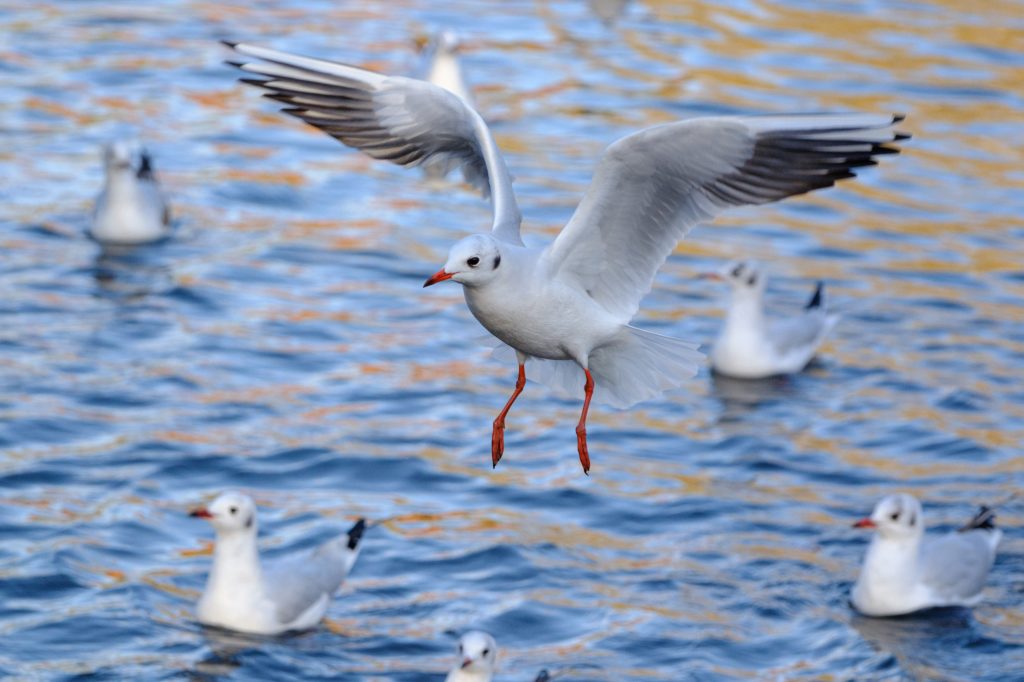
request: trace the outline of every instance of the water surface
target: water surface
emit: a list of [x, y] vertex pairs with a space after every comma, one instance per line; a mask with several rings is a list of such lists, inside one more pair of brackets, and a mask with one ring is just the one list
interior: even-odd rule
[[[0, 674], [22, 679], [440, 679], [453, 660], [455, 633], [479, 626], [498, 636], [502, 679], [527, 680], [544, 666], [572, 680], [885, 679], [1002, 680], [1024, 670], [1024, 519], [1018, 504], [999, 515], [1007, 534], [983, 603], [975, 609], [884, 621], [856, 617], [845, 602], [867, 539], [848, 527], [886, 493], [906, 489], [925, 500], [930, 525], [947, 529], [1024, 483], [1024, 307], [1022, 14], [1016, 2], [718, 3], [451, 2], [346, 2], [269, 0], [244, 7], [170, 0], [1, 5], [0, 155], [2, 281], [0, 471]], [[694, 276], [734, 257], [758, 257], [773, 275], [770, 291], [779, 308], [800, 305], [820, 278], [844, 317], [811, 370], [789, 380], [750, 385], [698, 376], [683, 389], [623, 413], [596, 407], [590, 422], [592, 476], [580, 473], [573, 430], [579, 406], [531, 383], [508, 419], [506, 457], [490, 470], [489, 424], [512, 388], [516, 368], [491, 361], [456, 286], [420, 288], [458, 237], [489, 226], [489, 206], [464, 187], [426, 184], [417, 173], [371, 161], [276, 113], [271, 103], [238, 83], [218, 39], [240, 39], [408, 74], [422, 69], [411, 39], [444, 26], [464, 34], [467, 75], [514, 173], [529, 240], [549, 239], [569, 218], [603, 146], [641, 126], [701, 114], [839, 110], [906, 112], [907, 151], [839, 188], [767, 207], [734, 212], [693, 232], [663, 269], [637, 320], [643, 326], [707, 345], [720, 325], [723, 290]], [[210, 529], [185, 512], [229, 486], [256, 496], [268, 556], [316, 544], [363, 515], [373, 520], [361, 560], [321, 629], [292, 638], [236, 642], [205, 633], [191, 618], [209, 561]], [[126, 131], [146, 141], [174, 204], [178, 237], [164, 246], [130, 254], [104, 254], [82, 234], [101, 181], [99, 146]]]

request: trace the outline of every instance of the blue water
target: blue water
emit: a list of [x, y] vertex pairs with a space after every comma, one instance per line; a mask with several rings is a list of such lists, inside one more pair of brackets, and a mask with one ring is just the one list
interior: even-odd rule
[[[981, 606], [883, 622], [855, 616], [845, 600], [868, 538], [848, 527], [886, 493], [905, 489], [924, 500], [930, 526], [948, 529], [1024, 484], [1024, 224], [1022, 20], [1019, 3], [870, 3], [636, 2], [600, 16], [585, 2], [385, 3], [268, 0], [243, 7], [171, 0], [0, 4], [0, 236], [0, 383], [0, 674], [17, 679], [439, 680], [453, 662], [456, 633], [480, 626], [500, 641], [500, 680], [527, 680], [545, 666], [567, 680], [896, 679], [1019, 680], [1024, 662], [1024, 516], [1019, 500], [1000, 512], [1005, 538]], [[513, 172], [530, 240], [549, 239], [571, 214], [603, 146], [640, 127], [687, 116], [728, 112], [851, 110], [906, 112], [907, 151], [837, 189], [767, 207], [737, 211], [693, 232], [664, 267], [638, 318], [640, 326], [707, 344], [718, 330], [724, 291], [694, 276], [734, 257], [760, 257], [773, 277], [769, 292], [781, 308], [800, 304], [820, 278], [844, 317], [812, 369], [790, 380], [750, 385], [697, 376], [684, 389], [626, 411], [592, 410], [590, 478], [579, 472], [573, 429], [580, 405], [530, 383], [508, 420], [506, 457], [495, 471], [489, 464], [489, 424], [511, 391], [516, 369], [492, 361], [456, 286], [421, 288], [456, 238], [489, 225], [489, 206], [464, 187], [428, 185], [418, 173], [369, 160], [276, 113], [273, 104], [238, 83], [218, 39], [230, 37], [413, 75], [422, 67], [411, 40], [443, 26], [463, 33], [468, 76]], [[311, 546], [365, 516], [373, 521], [359, 563], [321, 628], [292, 638], [235, 640], [201, 630], [191, 617], [209, 562], [210, 528], [185, 513], [227, 487], [242, 488], [258, 499], [266, 555]], [[104, 254], [82, 235], [101, 180], [100, 145], [127, 131], [146, 141], [171, 198], [178, 228], [174, 241], [136, 254]]]

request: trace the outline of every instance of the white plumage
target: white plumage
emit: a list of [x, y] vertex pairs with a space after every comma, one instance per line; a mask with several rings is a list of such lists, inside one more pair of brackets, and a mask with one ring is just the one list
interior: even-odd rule
[[449, 672], [446, 678], [446, 682], [491, 682], [496, 668], [497, 646], [495, 639], [488, 633], [480, 631], [469, 631], [461, 636], [457, 647], [458, 655], [458, 660], [456, 664]]
[[365, 522], [362, 518], [347, 533], [306, 552], [272, 561], [265, 567], [260, 559], [257, 543], [256, 506], [250, 497], [237, 492], [225, 492], [207, 508], [193, 511], [192, 516], [208, 519], [216, 531], [213, 563], [206, 586], [197, 606], [198, 619], [202, 623], [247, 633], [272, 634], [312, 628], [324, 617], [331, 599], [352, 568], [358, 556]]
[[[458, 37], [454, 32], [448, 30], [440, 32], [430, 43], [426, 79], [430, 83], [444, 89], [460, 98], [471, 108], [475, 107], [471, 91], [466, 81], [459, 54], [460, 42]], [[423, 169], [427, 178], [441, 180], [458, 164], [454, 158], [442, 156], [423, 160]]]
[[154, 173], [149, 155], [144, 151], [139, 151], [124, 142], [119, 142], [105, 148], [104, 154], [105, 168], [105, 184], [95, 204], [90, 234], [97, 242], [110, 245], [137, 245], [159, 241], [170, 234], [170, 213]]
[[426, 81], [443, 88], [464, 100], [469, 106], [473, 106], [473, 97], [465, 79], [464, 74], [459, 57], [460, 41], [457, 35], [448, 29], [439, 33], [431, 43]]
[[872, 528], [877, 530], [869, 546], [859, 575], [851, 593], [851, 600], [857, 610], [868, 616], [895, 616], [933, 607], [974, 605], [981, 600], [983, 587], [993, 563], [1002, 531], [994, 527], [992, 510], [985, 507], [961, 530], [938, 536], [926, 536], [924, 515], [920, 503], [907, 493], [886, 496], [876, 506], [871, 516], [856, 523], [855, 527]]
[[525, 361], [538, 358], [545, 367], [536, 376], [560, 389], [584, 387], [584, 405], [576, 431], [581, 465], [589, 471], [585, 421], [591, 398], [625, 407], [681, 384], [696, 372], [702, 357], [694, 345], [629, 326], [656, 273], [679, 240], [697, 223], [710, 219], [729, 206], [765, 203], [828, 186], [853, 175], [852, 168], [874, 164], [875, 156], [898, 151], [886, 144], [902, 138], [892, 129], [899, 116], [864, 114], [704, 118], [652, 127], [612, 143], [597, 166], [592, 183], [569, 223], [547, 248], [525, 248], [520, 237], [521, 218], [505, 163], [484, 121], [465, 101], [435, 85], [403, 77], [388, 77], [346, 65], [244, 44], [230, 45], [238, 52], [264, 61], [236, 65], [263, 78], [246, 81], [270, 91], [270, 97], [291, 105], [285, 110], [371, 156], [411, 167], [440, 158], [460, 163], [468, 180], [493, 197], [492, 232], [470, 236], [454, 245], [445, 266], [427, 284], [449, 279], [462, 284], [469, 309], [488, 331], [515, 351], [521, 368], [515, 391], [492, 428], [492, 464], [503, 456], [505, 415], [525, 383]]
[[758, 379], [799, 372], [804, 369], [840, 316], [828, 313], [822, 298], [823, 286], [820, 282], [808, 305], [797, 314], [784, 317], [770, 318], [765, 311], [764, 296], [767, 280], [757, 263], [753, 261], [729, 263], [716, 277], [727, 281], [731, 286], [731, 299], [724, 323], [710, 354], [712, 366], [715, 372], [731, 377], [745, 379]]

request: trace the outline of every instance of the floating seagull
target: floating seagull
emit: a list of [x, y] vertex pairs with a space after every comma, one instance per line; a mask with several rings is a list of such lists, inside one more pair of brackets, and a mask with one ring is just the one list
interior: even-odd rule
[[985, 581], [993, 563], [1002, 532], [994, 526], [995, 511], [983, 506], [973, 519], [958, 531], [935, 537], [925, 538], [925, 524], [921, 504], [908, 493], [886, 496], [876, 506], [871, 516], [855, 523], [854, 527], [875, 529], [876, 533], [867, 551], [861, 571], [851, 593], [853, 607], [867, 616], [895, 616], [933, 607], [974, 605], [980, 601]]
[[359, 553], [361, 537], [365, 529], [365, 520], [360, 518], [346, 534], [325, 543], [311, 551], [277, 560], [264, 569], [261, 563], [257, 546], [256, 506], [251, 498], [238, 492], [225, 492], [208, 507], [192, 511], [191, 516], [209, 520], [216, 532], [213, 565], [197, 610], [200, 623], [248, 633], [273, 634], [312, 628], [323, 618], [332, 597], [350, 571]]
[[[474, 107], [472, 94], [465, 80], [458, 55], [460, 44], [458, 37], [454, 32], [447, 30], [439, 33], [431, 42], [426, 80], [461, 98], [468, 106]], [[443, 178], [459, 163], [456, 158], [439, 158], [427, 159], [423, 162], [423, 169], [426, 177], [439, 180]]]
[[724, 324], [711, 352], [711, 363], [715, 372], [732, 377], [746, 379], [758, 379], [799, 372], [808, 364], [827, 334], [839, 319], [838, 315], [828, 313], [822, 303], [823, 284], [819, 282], [813, 295], [800, 315], [779, 319], [767, 319], [764, 308], [764, 294], [767, 280], [755, 261], [732, 262], [720, 272], [708, 276], [726, 281], [732, 285], [731, 301]]
[[584, 387], [584, 402], [576, 430], [578, 455], [585, 473], [590, 467], [585, 421], [592, 398], [623, 408], [680, 385], [696, 372], [703, 356], [689, 343], [629, 326], [657, 271], [678, 242], [695, 225], [731, 206], [765, 203], [829, 186], [853, 175], [853, 168], [876, 164], [875, 156], [899, 152], [887, 143], [906, 138], [892, 129], [902, 116], [866, 114], [706, 117], [652, 127], [621, 139], [605, 150], [589, 189], [566, 227], [547, 248], [526, 248], [520, 237], [521, 218], [506, 165], [483, 119], [461, 99], [430, 83], [402, 77], [389, 77], [340, 63], [299, 56], [253, 45], [228, 43], [236, 52], [265, 61], [233, 64], [261, 78], [242, 80], [270, 91], [266, 96], [289, 105], [284, 110], [373, 157], [412, 167], [437, 158], [459, 160], [467, 179], [493, 198], [493, 231], [468, 237], [453, 245], [446, 263], [424, 286], [450, 279], [463, 285], [467, 306], [482, 325], [517, 354], [518, 374], [515, 390], [492, 425], [492, 465], [503, 456], [505, 416], [525, 385], [525, 361], [533, 359], [533, 378], [567, 392]]
[[[460, 38], [454, 31], [440, 31], [430, 42], [427, 47], [429, 54], [426, 81], [450, 92], [465, 101], [470, 108], [474, 108], [473, 97], [462, 71], [462, 64], [459, 58]], [[436, 157], [423, 161], [423, 173], [428, 179], [439, 180], [460, 165], [459, 159], [451, 157]]]
[[469, 631], [462, 635], [459, 641], [458, 648], [459, 661], [455, 667], [451, 669], [446, 678], [446, 682], [491, 682], [496, 667], [497, 647], [496, 641], [490, 634], [480, 631]]
[[96, 201], [90, 235], [101, 244], [116, 245], [136, 245], [158, 241], [168, 236], [170, 232], [170, 213], [154, 174], [150, 156], [145, 150], [137, 151], [122, 141], [105, 147], [104, 156], [106, 177], [104, 187]]
[[432, 42], [430, 47], [429, 64], [426, 81], [443, 88], [464, 100], [468, 105], [473, 106], [473, 100], [471, 92], [465, 80], [458, 55], [461, 43], [457, 35], [452, 31], [446, 30], [439, 33]]

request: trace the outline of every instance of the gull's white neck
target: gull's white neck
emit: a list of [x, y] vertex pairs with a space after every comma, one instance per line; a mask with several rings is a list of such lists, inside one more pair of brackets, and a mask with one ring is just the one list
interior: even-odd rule
[[922, 535], [900, 538], [886, 538], [877, 534], [872, 540], [865, 556], [864, 567], [873, 574], [880, 575], [886, 573], [893, 574], [912, 573], [911, 569], [917, 565]]
[[733, 292], [723, 329], [722, 336], [729, 337], [738, 334], [744, 335], [749, 334], [760, 336], [764, 331], [766, 326], [762, 290], [753, 291], [743, 290]]
[[922, 534], [911, 537], [899, 538], [887, 538], [877, 535], [871, 541], [853, 592], [855, 604], [862, 610], [875, 611], [890, 609], [895, 605], [910, 611], [921, 597], [918, 567]]
[[438, 50], [431, 63], [428, 77], [428, 81], [449, 91], [468, 102], [470, 97], [465, 84], [459, 60], [452, 52]]
[[129, 167], [116, 167], [109, 170], [106, 177], [105, 189], [110, 202], [136, 201], [139, 193], [139, 181], [133, 168]]
[[217, 535], [212, 568], [207, 583], [207, 594], [229, 595], [235, 593], [251, 593], [255, 586], [262, 586], [262, 575], [256, 539], [255, 524], [251, 532], [234, 532]]
[[491, 682], [493, 678], [493, 673], [486, 671], [468, 671], [460, 668], [456, 668], [450, 672], [446, 678], [445, 682]]

